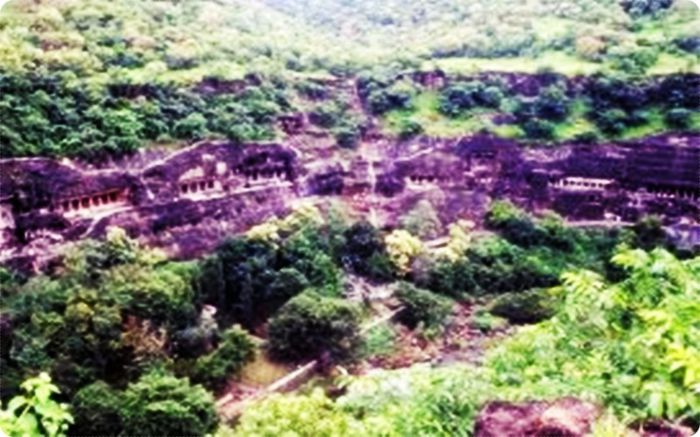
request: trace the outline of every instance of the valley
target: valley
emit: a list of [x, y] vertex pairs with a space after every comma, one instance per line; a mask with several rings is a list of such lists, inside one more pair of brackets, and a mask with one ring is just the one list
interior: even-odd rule
[[368, 0], [12, 0], [0, 12], [0, 434], [11, 436], [87, 436], [342, 437], [346, 436], [583, 437], [690, 437], [700, 424], [700, 13], [689, 0], [376, 1]]

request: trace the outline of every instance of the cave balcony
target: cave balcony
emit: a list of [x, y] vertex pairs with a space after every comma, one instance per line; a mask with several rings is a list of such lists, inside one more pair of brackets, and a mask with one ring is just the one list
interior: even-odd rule
[[108, 212], [116, 211], [130, 206], [128, 198], [128, 190], [112, 190], [103, 192], [73, 197], [62, 198], [53, 204], [53, 211], [63, 214], [65, 218], [78, 217], [90, 217]]

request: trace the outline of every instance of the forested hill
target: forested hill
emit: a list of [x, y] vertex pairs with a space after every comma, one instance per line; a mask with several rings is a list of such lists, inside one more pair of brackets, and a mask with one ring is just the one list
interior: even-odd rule
[[654, 45], [671, 53], [674, 41], [697, 35], [692, 32], [698, 27], [697, 14], [693, 14], [694, 6], [687, 0], [673, 2], [669, 0], [576, 0], [572, 1], [542, 0], [521, 1], [497, 0], [489, 1], [417, 0], [408, 1], [392, 0], [377, 2], [370, 0], [261, 0], [265, 3], [327, 32], [358, 44], [365, 56], [387, 57], [391, 54], [409, 60], [421, 57], [425, 59], [449, 57], [487, 57], [537, 56], [548, 51], [564, 51], [588, 60], [600, 60], [605, 53], [615, 55]]
[[621, 56], [653, 49], [659, 54], [672, 55], [676, 61], [689, 54], [697, 54], [700, 13], [689, 0], [573, 0], [487, 1], [423, 0], [374, 2], [369, 0], [207, 0], [154, 1], [130, 0], [115, 2], [104, 0], [13, 0], [3, 10], [0, 22], [0, 58], [3, 68], [26, 69], [42, 65], [52, 69], [69, 69], [77, 73], [112, 72], [117, 66], [129, 71], [117, 71], [136, 81], [145, 79], [186, 80], [204, 72], [227, 76], [239, 75], [252, 66], [257, 70], [292, 70], [305, 71], [359, 69], [394, 60], [411, 63], [434, 58], [457, 57], [492, 58], [522, 56], [534, 57], [551, 51], [566, 53], [581, 60], [599, 62], [607, 56]]
[[[548, 69], [569, 76], [598, 74], [640, 78], [688, 72], [700, 73], [700, 12], [689, 0], [573, 0], [487, 1], [423, 0], [374, 2], [367, 0], [208, 0], [151, 1], [137, 0], [11, 0], [0, 15], [0, 156], [77, 156], [93, 160], [130, 153], [155, 143], [177, 147], [183, 143], [214, 136], [250, 141], [269, 140], [280, 136], [272, 123], [278, 115], [306, 109], [295, 106], [299, 82], [323, 76], [358, 77], [383, 70], [384, 78], [401, 71], [438, 69], [457, 75], [486, 71], [533, 73]], [[470, 122], [432, 126], [437, 105], [435, 95], [421, 95], [412, 104], [428, 133], [462, 135], [483, 127]], [[195, 91], [202, 81], [228, 81], [252, 78], [255, 85], [238, 94], [210, 95]], [[403, 124], [404, 115], [387, 120], [390, 127]], [[657, 133], [665, 129], [657, 116], [656, 127], [642, 132]], [[504, 103], [506, 113], [514, 112]]]

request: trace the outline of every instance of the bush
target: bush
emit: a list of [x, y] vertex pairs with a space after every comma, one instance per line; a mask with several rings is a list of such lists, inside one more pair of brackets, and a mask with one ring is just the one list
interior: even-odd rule
[[376, 115], [380, 115], [394, 109], [407, 109], [411, 107], [413, 95], [416, 93], [411, 84], [404, 82], [398, 82], [388, 86], [376, 83], [370, 86], [370, 90], [366, 100], [369, 111]]
[[399, 138], [402, 140], [407, 140], [412, 138], [419, 134], [423, 133], [423, 126], [419, 123], [415, 121], [408, 119], [402, 119], [399, 126]]
[[194, 366], [192, 378], [193, 382], [200, 383], [211, 390], [218, 390], [231, 377], [239, 374], [246, 364], [252, 361], [255, 355], [255, 346], [250, 337], [244, 330], [236, 326], [225, 331], [222, 336], [223, 337], [218, 347], [210, 354], [199, 357]]
[[379, 357], [386, 357], [391, 355], [396, 349], [396, 339], [397, 335], [390, 323], [385, 323], [371, 329], [365, 334], [359, 355], [364, 358]]
[[349, 149], [355, 149], [357, 146], [361, 138], [361, 133], [358, 126], [351, 124], [344, 124], [333, 129], [333, 134], [335, 138], [337, 145], [342, 148]]
[[444, 114], [454, 117], [467, 110], [478, 107], [493, 108], [498, 108], [503, 98], [503, 93], [499, 87], [492, 85], [490, 86], [478, 81], [460, 83], [445, 88], [441, 93], [440, 97], [439, 110]]
[[411, 284], [403, 281], [396, 292], [396, 296], [404, 307], [400, 315], [400, 320], [412, 329], [420, 324], [429, 329], [439, 328], [444, 324], [452, 309], [452, 304], [451, 300], [433, 293], [427, 290], [418, 288]]
[[596, 118], [596, 123], [600, 129], [607, 133], [614, 134], [620, 134], [628, 127], [628, 115], [622, 109], [612, 109], [603, 112], [601, 115]]
[[352, 358], [361, 341], [359, 334], [360, 324], [360, 312], [356, 306], [348, 302], [334, 298], [324, 297], [310, 290], [297, 296], [286, 303], [270, 321], [268, 329], [270, 350], [276, 356], [282, 359], [293, 361], [318, 358], [325, 353], [329, 353], [332, 359], [341, 360]]
[[72, 402], [72, 409], [75, 419], [75, 423], [70, 429], [70, 435], [96, 436], [101, 435], [120, 435], [122, 428], [120, 413], [122, 400], [122, 394], [100, 380], [85, 387], [78, 391]]
[[554, 138], [555, 127], [554, 124], [548, 121], [539, 119], [530, 119], [524, 123], [522, 127], [525, 134], [527, 138], [533, 139], [550, 140]]
[[693, 112], [687, 109], [683, 108], [674, 108], [667, 111], [665, 116], [665, 120], [667, 124], [671, 127], [678, 129], [686, 129], [690, 127], [691, 123], [691, 117]]
[[655, 15], [661, 11], [669, 8], [673, 2], [672, 0], [623, 0], [621, 4], [624, 10], [629, 14], [636, 17], [647, 15]]
[[200, 436], [210, 433], [215, 429], [218, 421], [213, 396], [200, 385], [191, 385], [188, 379], [182, 379], [166, 374], [152, 372], [143, 376], [136, 382], [129, 384], [125, 392], [121, 412], [124, 435], [167, 435]]
[[174, 129], [174, 133], [177, 138], [192, 140], [197, 140], [202, 138], [206, 135], [207, 129], [207, 121], [203, 115], [199, 113], [193, 113], [175, 124]]
[[367, 222], [360, 222], [355, 224], [344, 232], [345, 243], [341, 250], [341, 264], [355, 273], [374, 279], [381, 280], [386, 280], [392, 278], [392, 264], [388, 257], [385, 244], [376, 228]]
[[489, 306], [489, 312], [497, 316], [508, 319], [511, 323], [520, 324], [527, 324], [536, 323], [549, 318], [555, 314], [555, 300], [545, 289], [533, 289], [531, 290], [515, 293], [507, 293], [497, 297]]
[[366, 431], [359, 420], [348, 414], [340, 408], [318, 388], [308, 395], [290, 395], [286, 396], [277, 394], [251, 406], [245, 410], [235, 431], [235, 436], [248, 437], [296, 436], [303, 437], [335, 437], [357, 435], [363, 435]]

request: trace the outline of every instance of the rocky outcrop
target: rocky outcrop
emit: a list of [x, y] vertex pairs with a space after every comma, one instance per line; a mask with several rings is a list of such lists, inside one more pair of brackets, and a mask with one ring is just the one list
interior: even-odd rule
[[551, 403], [543, 402], [531, 402], [518, 404], [501, 402], [494, 402], [485, 406], [478, 416], [475, 427], [475, 437], [501, 437], [505, 436], [514, 437], [583, 437], [589, 433], [594, 422], [601, 415], [601, 409], [594, 404], [571, 398], [565, 398]]
[[[600, 418], [603, 411], [598, 405], [569, 397], [550, 402], [540, 402], [536, 401], [519, 403], [497, 402], [492, 402], [483, 407], [476, 420], [474, 432], [475, 437], [582, 437], [590, 435], [596, 421]], [[694, 433], [690, 428], [662, 421], [651, 421], [631, 426], [625, 435], [641, 437], [689, 437]]]
[[531, 210], [554, 209], [569, 220], [614, 223], [632, 222], [645, 214], [660, 214], [675, 240], [700, 245], [700, 134], [656, 136], [636, 142], [594, 145], [568, 144], [555, 149], [522, 148], [517, 142], [485, 135], [477, 135], [455, 140], [421, 137], [409, 143], [392, 143], [384, 140], [374, 148], [381, 152], [370, 160], [359, 154], [349, 161], [335, 162], [313, 151], [273, 143], [240, 145], [227, 142], [205, 142], [129, 168], [86, 169], [75, 163], [42, 159], [13, 159], [0, 161], [0, 262], [41, 258], [66, 242], [103, 235], [108, 226], [121, 226], [147, 243], [167, 248], [173, 257], [194, 257], [215, 246], [225, 235], [239, 232], [274, 215], [282, 215], [301, 197], [320, 203], [327, 196], [338, 196], [359, 214], [372, 212], [383, 225], [393, 226], [420, 201], [429, 200], [443, 224], [465, 217], [479, 224], [491, 199], [505, 197]]

